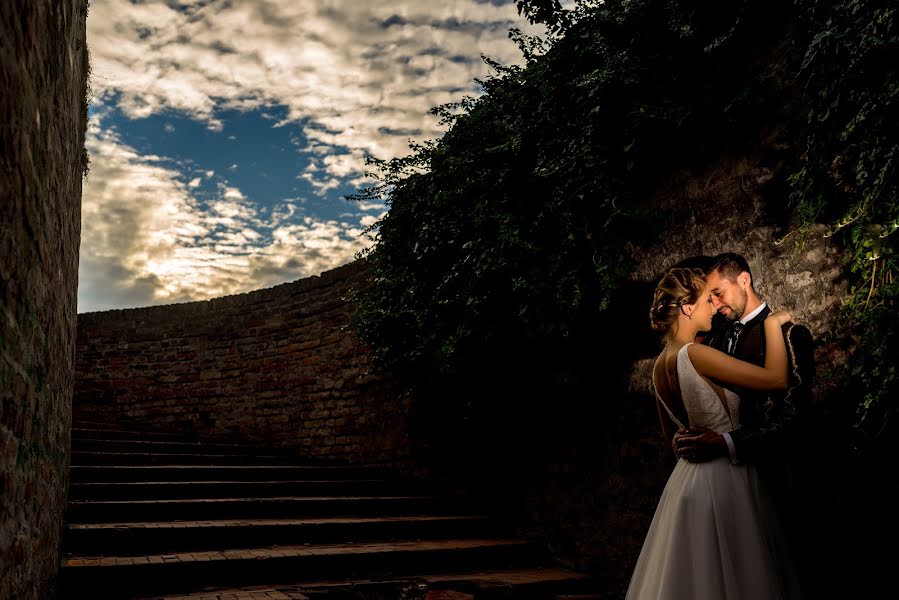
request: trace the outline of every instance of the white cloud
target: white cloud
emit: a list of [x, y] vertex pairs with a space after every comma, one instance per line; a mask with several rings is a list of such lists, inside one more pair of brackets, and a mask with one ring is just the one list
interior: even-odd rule
[[243, 194], [236, 188], [223, 185], [222, 188], [222, 194], [224, 198], [232, 200], [244, 200], [245, 198]]
[[372, 225], [377, 222], [378, 218], [370, 215], [365, 215], [360, 219], [360, 223], [366, 227]]
[[85, 182], [82, 206], [82, 240], [79, 280], [79, 312], [204, 299], [248, 291], [315, 274], [348, 262], [368, 243], [358, 237], [360, 221], [323, 221], [306, 215], [300, 225], [285, 222], [295, 213], [298, 201], [284, 204], [267, 220], [260, 217], [253, 204], [239, 189], [222, 183], [218, 196], [205, 207], [192, 195], [191, 183], [183, 184], [181, 173], [156, 156], [143, 156], [122, 142], [115, 131], [102, 129], [100, 116], [94, 115], [89, 126], [87, 146], [92, 158], [92, 170]]
[[378, 211], [382, 211], [386, 210], [386, 206], [382, 203], [359, 201], [356, 206], [363, 211], [370, 211], [374, 210]]
[[129, 0], [93, 0], [88, 25], [93, 71], [92, 86], [96, 94], [116, 93], [120, 107], [132, 116], [147, 116], [167, 108], [182, 111], [218, 130], [222, 125], [214, 113], [221, 108], [257, 109], [279, 104], [288, 108], [287, 122], [301, 123], [308, 143], [306, 151], [321, 154], [327, 159], [304, 175], [324, 193], [340, 184], [335, 181], [354, 174], [357, 179], [365, 169], [362, 159], [365, 152], [385, 159], [408, 153], [408, 139], [433, 139], [441, 134], [428, 108], [478, 93], [473, 78], [486, 76], [490, 69], [479, 60], [480, 52], [505, 63], [520, 62], [519, 52], [506, 33], [511, 25], [532, 33], [534, 29], [518, 16], [513, 3], [448, 0], [438, 4], [416, 0], [264, 0], [233, 2], [181, 2], [182, 10], [161, 2], [133, 3]]
[[[480, 52], [507, 64], [520, 61], [519, 51], [506, 35], [510, 25], [535, 32], [518, 17], [513, 3], [482, 0], [446, 0], [440, 3], [405, 0], [244, 0], [240, 2], [92, 0], [88, 26], [95, 113], [87, 140], [92, 170], [84, 189], [79, 311], [203, 299], [242, 292], [318, 273], [349, 261], [371, 241], [359, 237], [366, 227], [385, 214], [383, 203], [357, 202], [337, 220], [319, 220], [306, 214], [307, 198], [288, 198], [273, 206], [269, 214], [258, 214], [253, 200], [226, 180], [239, 166], [231, 163], [218, 178], [213, 170], [183, 173], [164, 157], [140, 154], [102, 123], [103, 101], [113, 102], [132, 119], [174, 110], [204, 122], [209, 129], [222, 130], [219, 111], [229, 109], [268, 111], [270, 107], [286, 107], [286, 118], [267, 113], [277, 126], [295, 124], [303, 134], [292, 136], [292, 148], [309, 156], [309, 167], [296, 177], [308, 181], [321, 197], [340, 186], [366, 186], [364, 156], [370, 154], [384, 159], [407, 154], [409, 140], [435, 139], [442, 133], [428, 108], [479, 93], [473, 79], [485, 77], [490, 69], [479, 60]], [[203, 178], [216, 184], [216, 197], [201, 201], [197, 194]]]

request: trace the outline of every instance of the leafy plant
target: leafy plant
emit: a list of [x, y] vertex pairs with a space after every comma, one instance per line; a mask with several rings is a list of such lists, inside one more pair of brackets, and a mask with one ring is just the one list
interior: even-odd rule
[[792, 190], [791, 200], [805, 228], [815, 222], [831, 223], [829, 235], [846, 248], [845, 258], [852, 284], [843, 306], [841, 335], [859, 336], [848, 396], [859, 398], [856, 425], [875, 438], [893, 416], [899, 391], [894, 358], [899, 354], [899, 320], [896, 313], [899, 290], [896, 246], [899, 212], [896, 166], [899, 156], [899, 60], [899, 11], [889, 2], [867, 0], [809, 1], [798, 2], [802, 23], [810, 38], [798, 75], [807, 105], [805, 145], [800, 167], [790, 178]]

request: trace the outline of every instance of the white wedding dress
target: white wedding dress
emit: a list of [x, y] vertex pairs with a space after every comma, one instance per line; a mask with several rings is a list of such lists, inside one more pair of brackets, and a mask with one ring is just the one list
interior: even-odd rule
[[[702, 463], [692, 463], [684, 459], [679, 459], [664, 489], [632, 576], [626, 598], [632, 600], [760, 600], [799, 597], [783, 540], [771, 502], [761, 485], [754, 465], [733, 465], [727, 456]], [[737, 429], [739, 422], [739, 396], [725, 389], [726, 407], [713, 388], [696, 371], [689, 358], [686, 344], [677, 353], [677, 369], [682, 398], [692, 427], [706, 427], [720, 433]], [[679, 427], [683, 426], [663, 402], [671, 417]]]

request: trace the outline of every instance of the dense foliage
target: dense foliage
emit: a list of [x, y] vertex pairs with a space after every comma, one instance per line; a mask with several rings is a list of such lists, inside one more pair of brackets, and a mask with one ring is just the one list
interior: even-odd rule
[[846, 259], [852, 286], [842, 314], [844, 327], [836, 335], [854, 334], [860, 337], [849, 392], [860, 400], [857, 424], [872, 439], [890, 425], [899, 395], [899, 379], [896, 372], [896, 358], [899, 354], [899, 316], [897, 312], [899, 261], [896, 252], [899, 206], [896, 167], [899, 160], [899, 12], [894, 2], [870, 0], [808, 0], [800, 3], [803, 28], [809, 32], [810, 39], [798, 76], [806, 100], [805, 145], [801, 166], [791, 177], [793, 203], [805, 224], [824, 222], [832, 225], [830, 235], [847, 248]]
[[[377, 363], [414, 383], [448, 374], [458, 377], [482, 375], [506, 364], [546, 364], [592, 342], [619, 285], [632, 267], [626, 245], [646, 238], [658, 225], [638, 204], [652, 182], [680, 156], [701, 160], [731, 138], [742, 138], [780, 105], [771, 89], [778, 81], [757, 58], [779, 34], [774, 31], [761, 35], [766, 3], [666, 2], [607, 2], [560, 17], [552, 1], [540, 11], [520, 3], [527, 14], [545, 20], [558, 35], [548, 42], [513, 33], [528, 60], [523, 67], [498, 65], [486, 58], [497, 73], [483, 81], [484, 96], [434, 110], [453, 126], [439, 141], [415, 147], [412, 155], [379, 164], [382, 184], [359, 193], [358, 199], [385, 198], [391, 209], [376, 226], [378, 242], [370, 254], [375, 270], [374, 286], [362, 297], [357, 326], [372, 345]], [[747, 82], [767, 93], [746, 94]], [[750, 65], [738, 73], [733, 64]]]
[[628, 248], [656, 234], [666, 223], [641, 207], [647, 190], [669, 171], [752, 142], [764, 124], [781, 123], [794, 129], [804, 151], [793, 162], [790, 205], [773, 209], [795, 228], [797, 242], [810, 230], [800, 225], [831, 223], [835, 242], [847, 247], [847, 263], [854, 285], [843, 316], [848, 333], [861, 336], [854, 377], [862, 415], [884, 423], [897, 392], [894, 358], [897, 353], [895, 234], [899, 224], [895, 168], [897, 141], [896, 15], [889, 2], [869, 0], [798, 0], [794, 2], [674, 0], [578, 1], [574, 10], [563, 10], [556, 0], [517, 1], [520, 13], [547, 26], [548, 40], [511, 33], [527, 59], [523, 67], [491, 64], [496, 74], [481, 82], [485, 95], [434, 109], [451, 127], [440, 140], [415, 147], [409, 156], [375, 163], [381, 184], [358, 193], [357, 199], [385, 199], [391, 210], [372, 229], [378, 242], [368, 254], [374, 268], [373, 286], [360, 296], [356, 324], [381, 367], [413, 384], [442, 384], [514, 367], [551, 369], [584, 355], [585, 349], [631, 336], [619, 310], [610, 310], [632, 265]]

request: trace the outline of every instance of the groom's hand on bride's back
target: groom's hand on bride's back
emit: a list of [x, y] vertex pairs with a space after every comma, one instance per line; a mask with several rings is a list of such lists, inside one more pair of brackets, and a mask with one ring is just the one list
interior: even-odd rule
[[672, 446], [675, 453], [679, 458], [683, 458], [691, 462], [705, 462], [728, 454], [726, 441], [721, 434], [705, 428], [684, 428], [677, 431], [672, 438]]

